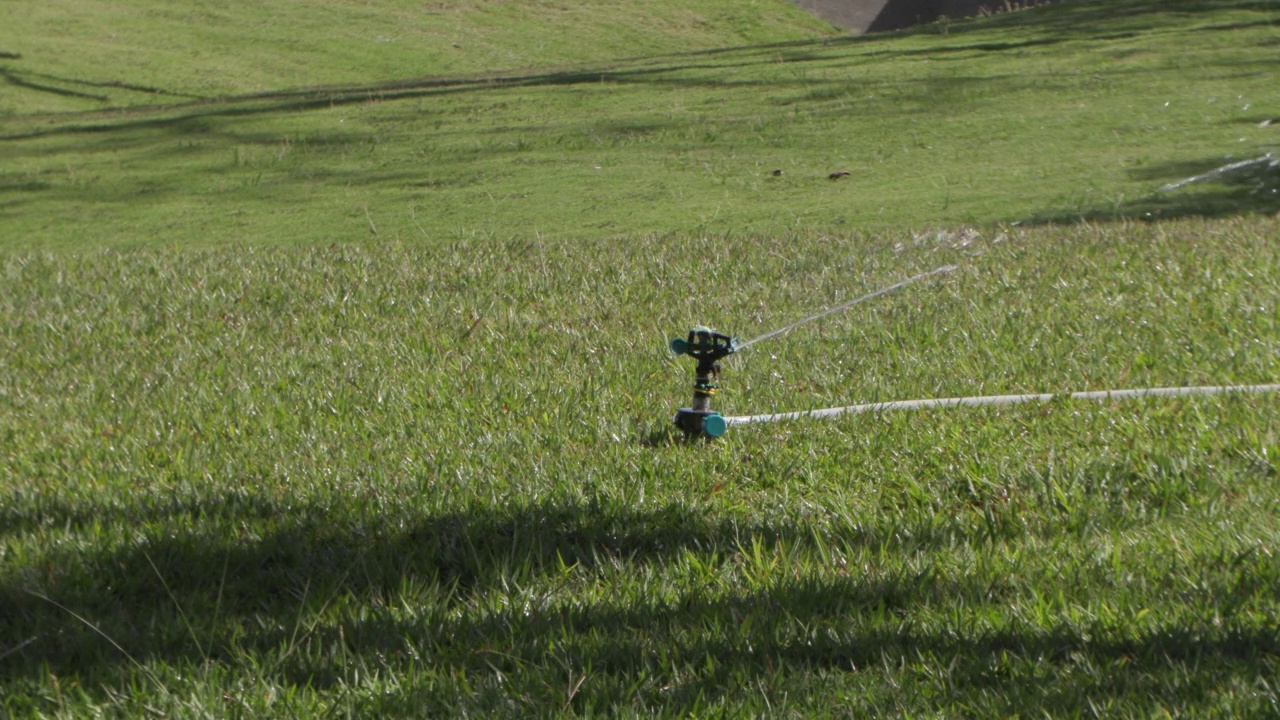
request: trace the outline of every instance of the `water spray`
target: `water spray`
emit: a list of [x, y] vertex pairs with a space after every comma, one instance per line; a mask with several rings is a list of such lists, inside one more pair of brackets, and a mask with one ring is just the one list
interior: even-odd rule
[[744, 342], [701, 325], [691, 329], [686, 338], [672, 339], [668, 347], [676, 355], [688, 355], [696, 361], [693, 402], [690, 407], [678, 409], [673, 422], [689, 437], [715, 438], [724, 434], [730, 423], [710, 406], [718, 390], [722, 359], [761, 341], [782, 334], [814, 320], [845, 310], [862, 302], [875, 298], [924, 279], [953, 271], [958, 266], [948, 265], [915, 276], [864, 295], [842, 304], [819, 312]]

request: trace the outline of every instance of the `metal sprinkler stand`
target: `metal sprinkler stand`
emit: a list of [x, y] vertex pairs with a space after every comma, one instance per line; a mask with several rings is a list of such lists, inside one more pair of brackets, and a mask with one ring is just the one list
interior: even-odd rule
[[690, 330], [687, 339], [675, 338], [669, 344], [671, 351], [677, 355], [688, 355], [697, 361], [692, 407], [678, 409], [673, 422], [689, 437], [696, 436], [715, 438], [723, 435], [727, 428], [726, 420], [716, 411], [711, 409], [711, 401], [718, 388], [717, 383], [721, 366], [718, 360], [737, 351], [737, 340], [706, 327], [699, 326]]

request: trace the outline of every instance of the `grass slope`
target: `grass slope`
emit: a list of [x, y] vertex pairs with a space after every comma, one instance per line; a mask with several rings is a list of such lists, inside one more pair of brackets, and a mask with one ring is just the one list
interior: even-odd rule
[[[200, 100], [165, 99], [95, 111], [96, 101], [50, 96], [84, 109], [12, 113], [0, 120], [0, 143], [8, 159], [0, 183], [7, 247], [89, 247], [201, 242], [306, 243], [482, 237], [591, 237], [683, 231], [774, 233], [796, 228], [838, 231], [1095, 218], [1229, 214], [1280, 209], [1275, 180], [1155, 192], [1161, 184], [1275, 148], [1280, 104], [1274, 56], [1280, 4], [1251, 0], [1201, 4], [1185, 1], [1129, 13], [1088, 3], [1057, 6], [903, 35], [750, 46], [548, 72], [512, 72], [472, 79], [369, 71], [363, 81]], [[837, 169], [853, 173], [839, 183], [826, 180]], [[8, 64], [38, 70], [37, 63], [23, 59]]]
[[[807, 39], [835, 30], [782, 0], [717, 0], [625, 2], [621, 0], [490, 2], [467, 0], [357, 2], [350, 0], [235, 2], [211, 0], [178, 4], [156, 0], [124, 0], [107, 3], [82, 0], [53, 0], [13, 7], [0, 31], [0, 51], [21, 54], [21, 62], [7, 64], [11, 73], [36, 85], [102, 96], [111, 102], [148, 101], [147, 94], [131, 94], [120, 84], [161, 90], [181, 96], [215, 97], [307, 86], [608, 61], [623, 57]], [[42, 95], [38, 86], [7, 91], [0, 111], [95, 107], [90, 97]]]
[[[484, 77], [344, 76], [340, 61], [296, 91], [275, 74], [267, 92], [198, 100], [105, 86], [106, 101], [51, 91], [27, 57], [7, 62], [15, 106], [1, 121], [0, 212], [0, 716], [257, 717], [479, 715], [1262, 716], [1276, 713], [1280, 649], [1280, 401], [1267, 395], [892, 413], [738, 428], [712, 445], [676, 438], [669, 416], [688, 399], [691, 367], [666, 352], [666, 339], [699, 322], [748, 337], [943, 263], [963, 268], [761, 344], [728, 362], [717, 406], [734, 415], [906, 398], [1280, 380], [1280, 227], [1273, 175], [1260, 174], [1153, 195], [1152, 186], [1274, 146], [1276, 2], [1081, 3], [887, 37], [757, 45]], [[186, 93], [201, 82], [189, 63], [157, 63], [155, 80]], [[484, 13], [552, 12], [554, 5], [488, 3]], [[373, 5], [309, 5], [354, 19]], [[839, 183], [824, 178], [831, 166], [861, 170]], [[216, 51], [191, 34], [190, 53]]]

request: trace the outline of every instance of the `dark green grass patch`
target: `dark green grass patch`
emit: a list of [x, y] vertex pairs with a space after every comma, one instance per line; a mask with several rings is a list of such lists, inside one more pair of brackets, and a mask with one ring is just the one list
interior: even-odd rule
[[691, 368], [666, 353], [665, 339], [700, 321], [746, 336], [945, 262], [963, 270], [760, 344], [728, 363], [719, 407], [733, 414], [918, 397], [1185, 384], [1276, 382], [1279, 344], [1276, 221], [1251, 219], [931, 234], [635, 237], [626, 242], [456, 242], [439, 248], [380, 244], [294, 250], [241, 247], [9, 255], [4, 261], [0, 340], [0, 659], [5, 713], [228, 715], [617, 714], [773, 713], [1051, 715], [1268, 714], [1277, 702], [1277, 495], [1280, 405], [1272, 395], [897, 413], [736, 428], [716, 444], [681, 442], [669, 428], [671, 411], [688, 400]]

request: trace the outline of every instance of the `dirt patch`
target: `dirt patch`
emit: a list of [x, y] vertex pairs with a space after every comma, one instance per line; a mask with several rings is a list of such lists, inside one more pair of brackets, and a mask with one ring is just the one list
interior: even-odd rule
[[1003, 12], [1012, 7], [1026, 4], [1001, 0], [795, 0], [802, 8], [831, 23], [857, 33], [895, 30], [933, 21], [941, 17], [959, 18]]

